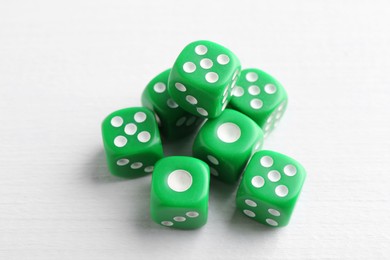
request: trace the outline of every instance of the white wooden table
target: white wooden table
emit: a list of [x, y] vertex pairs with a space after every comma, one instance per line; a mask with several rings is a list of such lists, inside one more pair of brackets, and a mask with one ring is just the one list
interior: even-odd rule
[[[83, 0], [53, 1], [5, 1], [0, 2], [0, 259], [316, 259], [389, 259], [390, 231], [390, 30], [390, 5], [388, 1], [191, 1], [87, 1]], [[288, 110], [278, 129], [267, 140], [264, 148], [279, 151], [298, 159], [307, 169], [308, 177], [290, 225], [281, 229], [270, 229], [251, 221], [234, 209], [235, 188], [213, 181], [211, 186], [209, 220], [205, 227], [196, 231], [175, 231], [155, 225], [149, 218], [149, 192], [150, 176], [130, 181], [108, 175], [101, 144], [100, 123], [105, 116], [116, 109], [140, 105], [140, 95], [147, 82], [159, 72], [171, 66], [177, 54], [185, 44], [198, 39], [209, 39], [225, 45], [239, 56], [244, 67], [258, 67], [272, 74], [282, 82], [289, 93], [290, 101]], [[189, 154], [190, 143], [176, 144], [165, 145], [166, 154]]]

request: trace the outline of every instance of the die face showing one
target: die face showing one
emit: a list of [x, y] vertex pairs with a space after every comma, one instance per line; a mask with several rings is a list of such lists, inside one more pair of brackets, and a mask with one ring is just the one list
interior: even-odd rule
[[195, 158], [180, 156], [173, 156], [164, 158], [157, 162], [152, 176], [151, 195], [151, 202], [150, 207], [152, 219], [157, 223], [162, 225], [180, 229], [193, 229], [201, 227], [207, 222], [210, 173], [208, 165], [202, 161]]
[[302, 165], [293, 159], [285, 155], [271, 151], [262, 150], [254, 154], [249, 163], [244, 173], [237, 193], [236, 200], [237, 207], [247, 216], [254, 219], [259, 222], [274, 227], [279, 226], [284, 226], [288, 224], [305, 179], [306, 173]]
[[226, 107], [231, 98], [232, 90], [239, 76], [241, 66], [237, 57], [228, 49], [218, 44], [208, 41], [197, 41], [187, 45], [179, 55], [172, 68], [169, 78], [169, 92], [173, 99], [185, 110], [195, 115], [210, 118], [218, 117]]
[[258, 69], [249, 69], [242, 70], [241, 74], [233, 91], [233, 97], [228, 106], [243, 113], [253, 119], [263, 130], [266, 136], [277, 126], [286, 109], [288, 100], [286, 91], [278, 81], [268, 74]]
[[181, 138], [189, 135], [197, 130], [199, 126], [204, 120], [204, 119], [191, 114], [181, 108], [170, 96], [167, 89], [168, 79], [171, 69], [168, 69], [158, 75], [149, 82], [142, 95], [142, 104], [156, 113], [156, 118], [160, 119], [159, 126], [160, 132], [162, 136], [168, 139], [177, 138]]
[[210, 167], [210, 173], [220, 180], [229, 183], [235, 183], [238, 179], [251, 155], [253, 151], [261, 148], [263, 140], [263, 131], [255, 122], [245, 115], [239, 112], [227, 108], [220, 117], [213, 119], [209, 119], [201, 128], [194, 142], [193, 149], [193, 153], [194, 157], [198, 158], [208, 163]]
[[102, 132], [103, 142], [106, 154], [108, 168], [113, 175], [130, 178], [144, 175], [152, 172], [155, 162], [163, 157], [163, 152], [159, 133], [156, 121], [154, 115], [149, 109], [141, 107], [135, 107], [118, 110], [106, 117], [102, 124]]

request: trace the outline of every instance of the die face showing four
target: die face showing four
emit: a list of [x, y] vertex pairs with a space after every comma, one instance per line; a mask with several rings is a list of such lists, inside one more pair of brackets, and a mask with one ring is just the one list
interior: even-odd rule
[[230, 183], [235, 183], [238, 179], [242, 172], [253, 151], [258, 149], [262, 146], [263, 138], [263, 131], [255, 122], [245, 115], [239, 112], [230, 109], [226, 109], [221, 116], [215, 119], [209, 119], [201, 128], [194, 142], [193, 149], [193, 156], [207, 162], [210, 166], [210, 171], [212, 175], [225, 182]]
[[210, 173], [208, 165], [202, 161], [195, 158], [180, 156], [173, 156], [164, 158], [157, 162], [152, 176], [151, 195], [151, 203], [150, 207], [152, 219], [157, 223], [162, 225], [180, 229], [192, 229], [202, 227], [207, 221]]
[[167, 139], [180, 138], [187, 136], [196, 131], [204, 119], [191, 114], [181, 108], [171, 97], [168, 92], [167, 86], [168, 84], [168, 79], [171, 69], [168, 69], [158, 75], [149, 82], [142, 95], [142, 105], [150, 109], [156, 113], [159, 123], [160, 134]]
[[231, 98], [232, 90], [239, 76], [241, 66], [239, 60], [231, 51], [220, 45], [209, 41], [197, 41], [187, 45], [179, 55], [172, 68], [169, 78], [169, 92], [173, 99], [185, 110], [195, 115], [210, 118], [218, 117], [226, 107]]
[[108, 168], [113, 175], [130, 178], [144, 175], [153, 171], [153, 167], [156, 161], [163, 157], [163, 152], [159, 133], [156, 121], [154, 115], [149, 109], [141, 107], [135, 107], [118, 110], [106, 117], [102, 124], [102, 132], [103, 142], [106, 154]]
[[299, 195], [306, 176], [306, 172], [300, 163], [285, 155], [276, 152], [263, 150], [255, 153], [251, 159], [244, 173], [237, 193], [236, 200], [237, 207], [247, 216], [254, 219], [259, 222], [271, 226], [284, 226], [288, 224], [290, 218]]
[[277, 126], [286, 109], [288, 100], [286, 91], [278, 81], [268, 74], [258, 69], [249, 69], [242, 70], [241, 74], [233, 91], [233, 97], [228, 106], [243, 113], [253, 119], [263, 130], [266, 136]]

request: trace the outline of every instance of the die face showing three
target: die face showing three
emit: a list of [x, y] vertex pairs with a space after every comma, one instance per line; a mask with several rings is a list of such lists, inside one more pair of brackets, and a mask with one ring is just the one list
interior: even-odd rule
[[152, 219], [157, 223], [162, 225], [180, 229], [193, 229], [201, 227], [207, 222], [208, 210], [209, 184], [210, 174], [208, 165], [202, 161], [195, 158], [180, 156], [173, 156], [164, 158], [157, 162], [152, 176], [151, 195], [151, 203], [150, 207]]
[[160, 132], [162, 136], [168, 139], [181, 138], [189, 135], [198, 129], [199, 124], [204, 121], [204, 119], [191, 114], [181, 108], [171, 97], [168, 92], [167, 85], [168, 87], [168, 79], [171, 69], [168, 69], [158, 75], [149, 82], [142, 95], [142, 105], [150, 109], [156, 113], [158, 119], [160, 120], [159, 125]]
[[233, 97], [228, 106], [243, 113], [253, 119], [263, 130], [266, 136], [277, 126], [286, 109], [288, 99], [286, 91], [278, 81], [268, 74], [258, 69], [251, 68], [251, 69], [242, 70], [241, 74], [233, 91]]
[[251, 159], [244, 173], [237, 193], [236, 200], [237, 207], [246, 215], [261, 223], [274, 227], [278, 226], [280, 227], [288, 224], [306, 176], [306, 172], [300, 163], [285, 155], [276, 152], [263, 150], [255, 153]]
[[263, 140], [263, 133], [261, 129], [253, 120], [241, 113], [227, 108], [220, 117], [213, 119], [209, 119], [201, 128], [194, 142], [193, 149], [193, 156], [207, 162], [210, 166], [210, 171], [212, 175], [225, 182], [230, 183], [235, 183], [238, 179], [242, 172], [253, 151], [261, 147]]
[[215, 43], [208, 41], [198, 41], [188, 44], [179, 55], [172, 68], [169, 78], [169, 92], [173, 99], [185, 110], [195, 115], [210, 118], [218, 117], [226, 107], [231, 98], [232, 90], [238, 78], [241, 67], [239, 60], [231, 51], [224, 47]]
[[163, 152], [159, 133], [156, 121], [154, 115], [149, 109], [141, 107], [134, 107], [119, 110], [106, 117], [102, 124], [102, 132], [103, 142], [106, 154], [108, 168], [113, 175], [130, 178], [144, 175], [152, 172], [155, 162], [163, 157]]

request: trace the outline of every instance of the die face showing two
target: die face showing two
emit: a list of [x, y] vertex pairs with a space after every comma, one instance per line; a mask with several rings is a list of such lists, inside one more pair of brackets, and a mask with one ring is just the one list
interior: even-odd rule
[[255, 122], [245, 115], [239, 112], [227, 108], [220, 117], [213, 119], [209, 119], [201, 128], [194, 142], [193, 149], [193, 156], [207, 162], [210, 166], [210, 171], [212, 175], [225, 182], [230, 183], [235, 183], [238, 179], [242, 172], [253, 151], [258, 149], [262, 146], [263, 138], [263, 131]]
[[156, 113], [157, 117], [160, 121], [159, 124], [160, 134], [167, 139], [182, 138], [189, 135], [197, 130], [199, 126], [204, 120], [204, 119], [191, 114], [181, 108], [171, 97], [168, 92], [167, 85], [168, 87], [168, 79], [171, 69], [168, 69], [158, 75], [149, 82], [142, 95], [142, 105], [150, 109]]
[[242, 70], [241, 74], [233, 91], [233, 97], [228, 106], [243, 113], [253, 119], [263, 130], [266, 136], [277, 126], [286, 109], [288, 99], [286, 91], [278, 81], [268, 74], [258, 69], [248, 69]]
[[156, 121], [154, 115], [149, 109], [141, 107], [134, 107], [119, 110], [106, 117], [102, 124], [102, 136], [109, 170], [113, 175], [130, 178], [144, 175], [152, 172], [155, 162], [163, 157], [163, 152], [159, 133]]
[[201, 227], [207, 222], [210, 173], [208, 165], [202, 161], [195, 158], [180, 156], [173, 156], [164, 158], [157, 162], [152, 176], [151, 195], [151, 203], [150, 207], [152, 219], [157, 223], [162, 225], [180, 229], [193, 229]]
[[210, 118], [218, 117], [226, 107], [231, 98], [233, 88], [239, 76], [241, 66], [239, 60], [231, 51], [224, 47], [215, 43], [208, 41], [198, 41], [188, 44], [179, 55], [172, 68], [169, 78], [169, 92], [173, 99], [185, 110], [195, 115]]
[[255, 153], [251, 159], [244, 173], [237, 193], [236, 200], [237, 207], [246, 215], [261, 223], [274, 227], [287, 225], [289, 221], [298, 198], [306, 176], [306, 172], [300, 163], [285, 155], [276, 152], [263, 150]]

